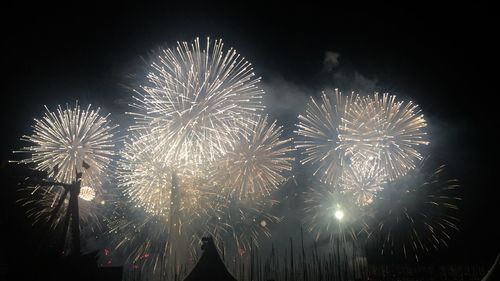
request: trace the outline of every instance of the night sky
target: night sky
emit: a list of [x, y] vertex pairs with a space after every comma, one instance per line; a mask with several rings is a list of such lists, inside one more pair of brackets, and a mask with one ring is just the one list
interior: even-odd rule
[[[298, 114], [305, 109], [304, 99], [309, 95], [317, 96], [325, 88], [338, 87], [346, 93], [353, 89], [386, 91], [415, 101], [421, 106], [430, 124], [431, 156], [447, 165], [449, 174], [461, 181], [463, 198], [461, 231], [446, 252], [451, 257], [461, 256], [469, 261], [491, 262], [500, 249], [498, 223], [497, 127], [498, 113], [494, 101], [496, 78], [485, 65], [493, 64], [493, 34], [491, 8], [476, 2], [475, 6], [441, 7], [434, 6], [397, 8], [359, 5], [348, 9], [334, 6], [272, 6], [246, 2], [243, 6], [198, 6], [194, 4], [184, 7], [154, 4], [139, 6], [119, 4], [111, 6], [33, 7], [11, 7], [3, 10], [10, 17], [2, 16], [2, 77], [0, 123], [2, 135], [0, 156], [2, 169], [6, 169], [8, 160], [13, 159], [12, 151], [24, 145], [18, 140], [22, 135], [30, 133], [33, 118], [43, 115], [43, 105], [73, 104], [75, 100], [84, 105], [91, 103], [110, 115], [114, 122], [126, 127], [124, 112], [131, 95], [130, 87], [134, 85], [134, 77], [143, 75], [148, 57], [156, 48], [174, 46], [177, 41], [190, 41], [196, 37], [222, 38], [227, 46], [234, 47], [253, 64], [257, 75], [261, 76], [268, 95], [268, 113], [279, 120], [291, 134]], [[1, 243], [23, 244], [32, 234], [12, 235], [32, 229], [20, 210], [15, 208], [16, 193], [1, 187], [1, 235], [8, 237]], [[325, 59], [327, 52], [339, 54], [338, 63], [332, 67]], [[10, 217], [20, 218], [15, 225]]]

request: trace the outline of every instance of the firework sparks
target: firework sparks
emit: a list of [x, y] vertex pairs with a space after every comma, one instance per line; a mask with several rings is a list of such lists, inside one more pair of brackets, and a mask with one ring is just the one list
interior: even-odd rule
[[397, 255], [401, 254], [407, 257], [414, 257], [417, 261], [420, 254], [445, 246], [451, 238], [452, 233], [458, 231], [457, 205], [461, 200], [457, 195], [456, 190], [459, 186], [457, 180], [445, 180], [443, 175], [444, 165], [438, 168], [429, 175], [424, 172], [423, 161], [419, 166], [400, 179], [387, 185], [385, 189], [381, 192], [379, 201], [375, 209], [376, 221], [378, 225], [377, 229], [383, 238], [382, 254]]
[[[188, 170], [170, 162], [165, 161], [166, 158], [155, 152], [155, 139], [150, 138], [150, 134], [143, 135], [137, 134], [129, 139], [125, 144], [122, 153], [122, 159], [119, 164], [120, 172], [118, 177], [120, 185], [123, 189], [124, 193], [136, 207], [140, 207], [150, 214], [162, 216], [168, 221], [173, 207], [172, 192], [178, 192], [180, 203], [178, 207], [180, 212], [187, 214], [182, 217], [192, 218], [201, 214], [206, 205], [201, 202], [202, 193], [206, 190], [207, 180], [205, 173], [200, 172], [195, 169]], [[177, 184], [173, 186], [173, 177], [179, 178]]]
[[120, 172], [118, 178], [121, 186], [124, 190], [124, 192], [131, 200], [135, 205], [154, 215], [167, 215], [170, 210], [170, 197], [173, 172], [170, 165], [161, 159], [154, 151], [153, 141], [142, 136], [132, 137], [130, 141], [125, 142], [124, 148], [121, 154], [123, 159], [119, 162]]
[[339, 185], [341, 188], [341, 192], [348, 194], [353, 197], [354, 201], [360, 206], [365, 206], [372, 203], [377, 193], [382, 190], [386, 181], [386, 176], [374, 160], [368, 160], [366, 161], [356, 161], [343, 167], [343, 171], [339, 181]]
[[376, 94], [357, 99], [346, 113], [339, 130], [339, 149], [354, 157], [366, 159], [373, 158], [377, 159], [390, 180], [396, 179], [415, 167], [415, 163], [423, 158], [417, 148], [422, 145], [427, 145], [425, 128], [427, 124], [417, 104], [410, 102], [397, 101], [395, 95], [374, 93]]
[[188, 164], [198, 164], [215, 159], [225, 153], [233, 144], [237, 135], [246, 129], [255, 115], [262, 109], [261, 98], [264, 92], [257, 87], [261, 78], [256, 78], [251, 65], [232, 48], [226, 51], [221, 40], [217, 40], [213, 43], [207, 38], [206, 48], [202, 49], [199, 39], [190, 44], [186, 42], [179, 43], [175, 49], [165, 49], [151, 65], [148, 77], [149, 83], [141, 87], [136, 98], [137, 103], [131, 105], [140, 111], [134, 114], [138, 123], [131, 129], [142, 129], [156, 133], [159, 137], [157, 147], [167, 150], [166, 157]]
[[230, 197], [234, 197], [238, 200], [247, 199], [255, 199], [270, 195], [270, 193], [278, 188], [286, 179], [282, 174], [286, 171], [291, 171], [291, 163], [294, 158], [287, 155], [293, 150], [290, 145], [292, 139], [280, 139], [282, 132], [282, 127], [278, 127], [275, 120], [272, 124], [268, 124], [267, 117], [260, 117], [256, 125], [252, 126], [250, 135], [241, 137], [234, 149], [229, 151], [221, 160], [217, 161], [214, 177], [216, 181], [226, 190]]
[[375, 160], [389, 180], [394, 180], [403, 175], [415, 167], [415, 162], [422, 159], [419, 147], [429, 144], [424, 130], [427, 124], [421, 111], [417, 105], [411, 102], [396, 101], [396, 96], [387, 94], [380, 95], [376, 92], [374, 95], [361, 97], [353, 94], [344, 98], [341, 93], [335, 90], [334, 102], [331, 101], [333, 94], [323, 93], [320, 103], [312, 98], [307, 107], [305, 116], [300, 115], [297, 133], [303, 140], [296, 141], [297, 147], [303, 149], [304, 158], [300, 162], [315, 164], [317, 168], [314, 174], [320, 173], [320, 180], [333, 185], [342, 173], [342, 167], [346, 159], [351, 163]]
[[22, 140], [31, 143], [31, 146], [22, 148], [20, 152], [29, 152], [32, 156], [18, 162], [35, 165], [35, 169], [47, 172], [50, 178], [63, 183], [70, 183], [75, 180], [77, 171], [80, 172], [84, 171], [82, 178], [82, 185], [94, 188], [100, 188], [101, 178], [105, 174], [114, 154], [114, 148], [113, 131], [117, 126], [111, 126], [106, 116], [99, 116], [99, 109], [92, 111], [90, 105], [85, 109], [81, 109], [77, 103], [75, 107], [63, 109], [59, 106], [56, 112], [52, 112], [46, 107], [45, 116], [41, 119], [35, 119], [34, 130], [33, 134], [29, 136], [23, 136]]
[[[226, 50], [221, 40], [214, 41], [207, 40], [206, 46], [200, 46], [200, 40], [196, 39], [193, 43], [181, 42], [175, 48], [162, 50], [150, 65], [147, 81], [136, 92], [133, 115], [136, 121], [130, 129], [140, 135], [125, 146], [124, 159], [121, 164], [120, 185], [135, 206], [146, 211], [150, 227], [162, 228], [161, 235], [146, 238], [150, 243], [161, 246], [153, 249], [159, 263], [143, 265], [152, 267], [153, 275], [158, 273], [154, 268], [168, 260], [168, 266], [173, 266], [172, 261], [180, 257], [171, 251], [173, 247], [186, 249], [192, 246], [182, 237], [190, 236], [189, 228], [195, 232], [203, 230], [209, 218], [216, 213], [212, 199], [221, 196], [214, 193], [216, 182], [212, 181], [211, 165], [215, 163], [229, 151], [235, 151], [241, 136], [250, 136], [258, 121], [259, 112], [264, 108], [261, 104], [263, 91], [258, 88], [261, 78], [256, 78], [251, 65], [233, 49]], [[266, 176], [273, 177], [273, 185], [281, 180], [275, 175], [273, 170]], [[146, 144], [137, 143], [140, 138], [146, 139]], [[216, 206], [222, 209], [226, 202]], [[271, 130], [275, 129], [273, 123]], [[139, 253], [144, 251], [133, 251]]]
[[308, 104], [305, 115], [298, 115], [299, 122], [297, 133], [302, 139], [295, 142], [297, 148], [303, 149], [304, 158], [300, 161], [303, 164], [309, 163], [317, 166], [314, 174], [320, 173], [320, 180], [329, 184], [334, 184], [340, 175], [341, 167], [344, 160], [344, 152], [339, 149], [339, 128], [342, 124], [342, 120], [358, 96], [352, 95], [345, 97], [336, 89], [335, 92], [323, 92], [320, 102], [312, 98]]
[[167, 162], [168, 158], [160, 153], [167, 150], [156, 150], [157, 139], [151, 134], [140, 134], [136, 131], [125, 143], [120, 163], [119, 184], [124, 194], [135, 208], [131, 208], [133, 213], [129, 214], [130, 219], [119, 219], [111, 229], [117, 236], [113, 241], [113, 246], [127, 254], [126, 264], [130, 267], [136, 268], [126, 274], [140, 271], [142, 275], [154, 278], [170, 278], [179, 273], [179, 269], [174, 263], [174, 259], [183, 263], [195, 256], [194, 243], [199, 241], [198, 233], [205, 225], [211, 205], [209, 204], [210, 192], [209, 188], [205, 188], [208, 184], [206, 173], [194, 166], [190, 169], [174, 161]]

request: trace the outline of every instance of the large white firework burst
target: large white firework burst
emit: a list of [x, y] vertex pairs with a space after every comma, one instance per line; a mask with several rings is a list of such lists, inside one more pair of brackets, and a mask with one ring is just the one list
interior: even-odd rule
[[26, 164], [34, 164], [35, 169], [47, 172], [50, 178], [56, 181], [64, 183], [70, 183], [75, 180], [77, 171], [83, 172], [82, 181], [82, 186], [88, 186], [95, 189], [101, 187], [102, 177], [106, 175], [114, 154], [114, 139], [113, 130], [117, 127], [111, 125], [107, 115], [102, 117], [99, 113], [100, 109], [94, 110], [89, 106], [82, 110], [77, 102], [74, 108], [67, 106], [65, 110], [59, 106], [55, 112], [51, 111], [46, 107], [45, 116], [41, 119], [35, 119], [33, 135], [22, 136], [22, 140], [29, 142], [30, 146], [22, 148], [20, 152], [28, 152], [32, 156], [18, 162]]
[[230, 197], [237, 200], [246, 199], [255, 199], [270, 195], [270, 193], [278, 188], [286, 179], [284, 172], [291, 170], [293, 158], [289, 154], [293, 149], [291, 146], [291, 139], [281, 139], [282, 131], [282, 127], [276, 125], [276, 121], [268, 124], [267, 117], [260, 117], [255, 125], [251, 126], [249, 135], [242, 135], [232, 150], [215, 163], [215, 168], [214, 179], [225, 191]]
[[238, 133], [245, 131], [259, 110], [263, 109], [261, 99], [264, 92], [257, 87], [261, 78], [256, 78], [251, 65], [233, 49], [225, 50], [221, 40], [211, 41], [208, 37], [206, 47], [201, 47], [198, 38], [191, 43], [186, 42], [178, 43], [177, 47], [164, 49], [150, 65], [148, 80], [137, 92], [136, 103], [131, 105], [139, 111], [134, 113], [137, 123], [131, 128], [148, 130], [159, 136], [157, 147], [167, 150], [165, 154], [168, 158], [191, 164], [198, 164], [209, 160], [213, 160], [222, 155], [233, 145]]
[[396, 95], [390, 95], [386, 93], [382, 95], [376, 94], [363, 97], [356, 100], [347, 112], [339, 129], [339, 144], [338, 148], [348, 155], [363, 160], [375, 158], [387, 175], [389, 180], [393, 180], [405, 174], [415, 167], [417, 161], [423, 159], [418, 147], [427, 144], [425, 128], [427, 124], [418, 105], [411, 102], [396, 101]]
[[304, 157], [301, 161], [302, 164], [310, 163], [316, 166], [315, 175], [319, 173], [320, 180], [329, 184], [334, 184], [337, 180], [341, 173], [344, 159], [344, 151], [339, 148], [339, 129], [343, 119], [357, 97], [356, 95], [343, 96], [336, 88], [334, 92], [330, 91], [323, 92], [321, 96], [321, 101], [312, 98], [307, 105], [306, 114], [298, 116], [299, 121], [296, 132], [301, 138], [295, 142], [297, 148], [301, 148]]

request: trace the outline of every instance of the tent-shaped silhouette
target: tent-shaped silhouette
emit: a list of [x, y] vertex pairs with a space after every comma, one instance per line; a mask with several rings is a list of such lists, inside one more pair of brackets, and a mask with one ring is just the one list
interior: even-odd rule
[[201, 256], [196, 265], [190, 273], [183, 281], [198, 281], [202, 280], [207, 281], [237, 281], [228, 271], [223, 262], [221, 258], [211, 237], [205, 237], [202, 239], [203, 243], [202, 248], [203, 252]]

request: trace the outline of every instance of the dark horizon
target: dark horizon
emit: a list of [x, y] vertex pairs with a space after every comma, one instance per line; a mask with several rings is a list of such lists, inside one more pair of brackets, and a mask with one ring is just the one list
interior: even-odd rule
[[[337, 87], [346, 92], [355, 88], [368, 91], [390, 92], [419, 103], [428, 120], [431, 138], [430, 153], [433, 160], [447, 165], [447, 173], [460, 181], [463, 200], [461, 207], [461, 229], [448, 248], [441, 251], [435, 258], [446, 263], [446, 259], [491, 264], [500, 250], [496, 205], [498, 200], [495, 182], [496, 154], [493, 121], [497, 120], [493, 89], [487, 89], [492, 75], [485, 67], [493, 59], [491, 5], [477, 3], [473, 6], [435, 6], [402, 8], [370, 6], [350, 8], [256, 6], [249, 7], [186, 7], [162, 5], [76, 6], [63, 9], [48, 7], [49, 12], [41, 12], [37, 8], [11, 7], [6, 10], [12, 17], [2, 19], [4, 46], [4, 85], [0, 114], [2, 122], [1, 169], [4, 177], [10, 168], [9, 160], [16, 159], [12, 152], [25, 145], [18, 138], [30, 132], [34, 117], [42, 117], [45, 104], [50, 108], [68, 103], [91, 104], [111, 114], [111, 120], [123, 130], [127, 125], [124, 115], [135, 78], [143, 73], [149, 56], [159, 47], [174, 46], [177, 41], [190, 41], [197, 37], [222, 38], [227, 47], [233, 47], [253, 64], [257, 76], [261, 76], [269, 99], [268, 113], [285, 127], [287, 133], [292, 134], [297, 115], [306, 108], [300, 99], [306, 96], [318, 96], [323, 89]], [[1, 221], [3, 241], [1, 262], [11, 258], [5, 254], [19, 247], [27, 252], [32, 245], [24, 240], [38, 235], [21, 207], [16, 207], [17, 192], [3, 189], [1, 197]], [[325, 56], [328, 51], [341, 54], [334, 71], [326, 69]], [[292, 102], [287, 106], [280, 105], [282, 100]], [[2, 187], [8, 181], [2, 178]], [[21, 257], [26, 253], [15, 253]]]

